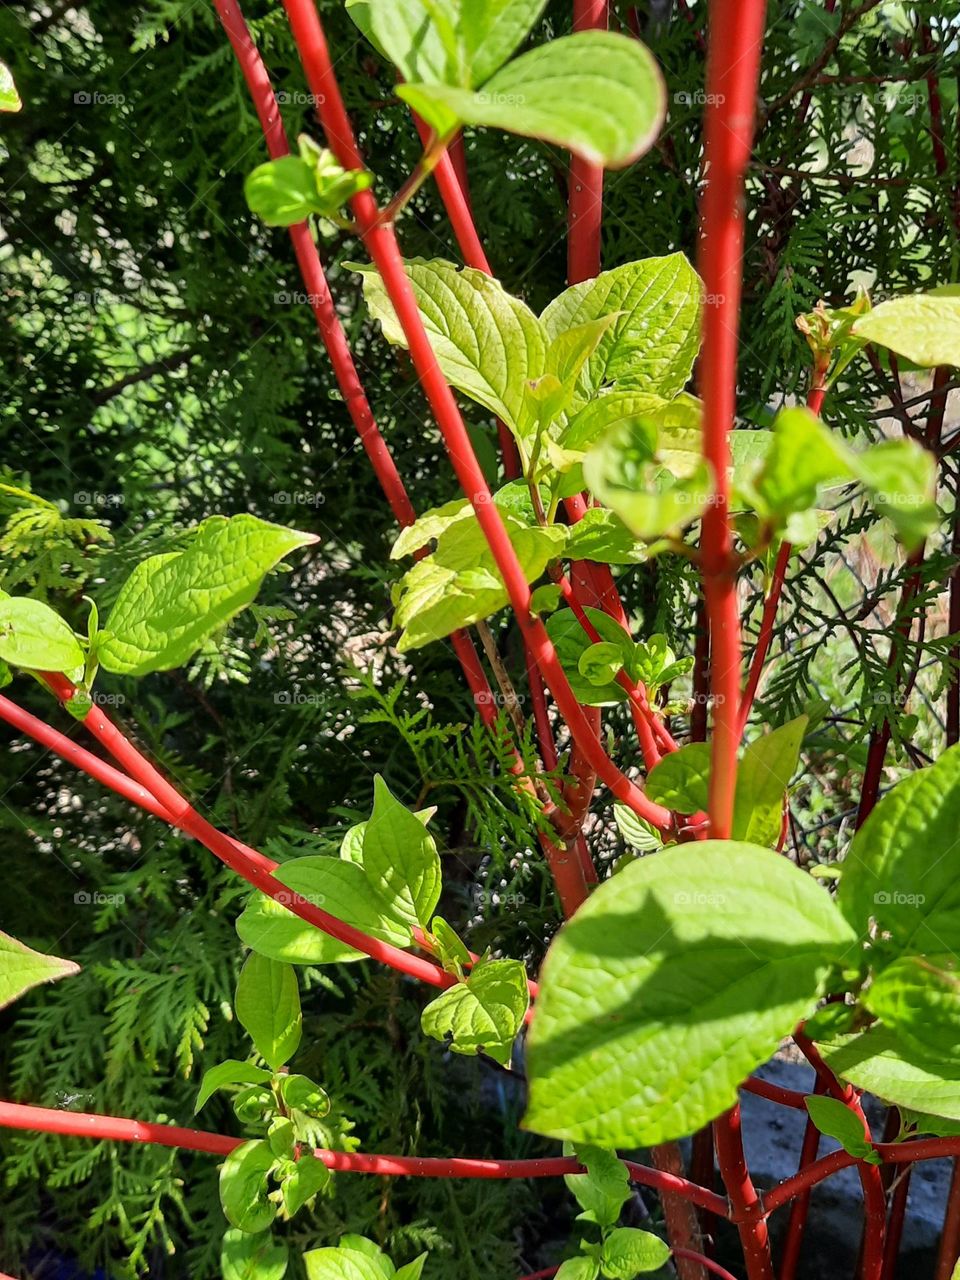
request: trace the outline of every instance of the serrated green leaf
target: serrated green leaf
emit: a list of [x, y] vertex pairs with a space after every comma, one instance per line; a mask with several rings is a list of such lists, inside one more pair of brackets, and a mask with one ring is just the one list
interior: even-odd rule
[[[404, 266], [432, 347], [447, 380], [516, 430], [521, 418], [525, 382], [543, 374], [547, 339], [536, 316], [523, 302], [507, 293], [499, 282], [479, 270], [460, 268], [444, 260], [411, 259]], [[407, 342], [377, 271], [371, 266], [344, 264], [361, 275], [366, 303], [373, 317], [380, 321], [387, 342], [405, 347]]]
[[410, 925], [427, 927], [439, 898], [441, 883], [440, 862], [434, 840], [417, 817], [394, 798], [381, 776], [376, 774], [374, 781], [374, 807], [363, 836], [363, 867], [365, 875], [382, 899], [389, 904], [392, 914]]
[[[610, 705], [627, 700], [628, 695], [622, 687], [612, 680], [601, 686], [594, 685], [581, 674], [579, 664], [582, 655], [593, 643], [572, 611], [565, 608], [552, 615], [546, 622], [547, 632], [577, 700], [584, 705], [599, 706]], [[625, 665], [629, 662], [633, 651], [633, 642], [621, 626], [601, 610], [588, 607], [583, 612], [604, 641], [611, 642], [621, 648]]]
[[739, 1083], [774, 1052], [781, 1038], [814, 1009], [834, 967], [855, 944], [855, 937], [826, 892], [795, 866], [759, 847], [732, 842], [708, 841], [669, 849], [634, 862], [598, 888], [554, 939], [544, 964], [537, 1007], [527, 1044], [530, 1099], [524, 1126], [541, 1133], [610, 1147], [652, 1145], [691, 1134], [735, 1103]]
[[[381, 897], [359, 862], [323, 856], [308, 856], [283, 863], [275, 873], [278, 880], [312, 904], [343, 921], [380, 940], [399, 947], [409, 946], [411, 942], [409, 926], [392, 911], [389, 903]], [[242, 942], [254, 950], [275, 960], [293, 964], [324, 964], [350, 962], [366, 958], [365, 954], [339, 941], [298, 917], [288, 907], [264, 894], [254, 894], [235, 924]], [[360, 839], [366, 825], [359, 824]]]
[[225, 1215], [232, 1226], [243, 1232], [255, 1233], [264, 1232], [276, 1218], [278, 1207], [268, 1198], [269, 1192], [268, 1176], [274, 1164], [275, 1158], [267, 1143], [261, 1140], [254, 1140], [243, 1144], [230, 1153], [221, 1167], [219, 1181], [220, 1198]]
[[800, 748], [808, 723], [807, 716], [801, 716], [757, 738], [747, 746], [738, 767], [732, 833], [732, 838], [760, 845], [776, 845], [781, 829], [784, 794], [797, 767]]
[[638, 1228], [620, 1227], [612, 1231], [604, 1240], [600, 1260], [602, 1274], [614, 1280], [633, 1280], [637, 1274], [659, 1270], [669, 1260], [671, 1253], [669, 1246], [656, 1235]]
[[4, 932], [0, 931], [0, 1008], [4, 1008], [33, 988], [44, 983], [55, 981], [80, 972], [80, 966], [71, 961], [37, 952]]
[[887, 348], [923, 367], [942, 365], [960, 366], [960, 285], [947, 285], [925, 293], [893, 298], [879, 304], [856, 320], [851, 330], [855, 337]]
[[258, 1052], [274, 1071], [288, 1061], [299, 1045], [302, 1032], [302, 1018], [297, 977], [292, 967], [254, 952], [247, 957], [241, 972], [235, 999], [235, 1010], [238, 1020], [251, 1037]]
[[230, 1084], [249, 1084], [270, 1082], [271, 1073], [250, 1063], [229, 1059], [208, 1069], [203, 1076], [194, 1110], [195, 1115], [216, 1091]]
[[646, 793], [651, 800], [684, 814], [691, 814], [707, 809], [711, 756], [711, 748], [709, 743], [691, 742], [665, 755], [649, 773], [645, 787]]
[[212, 517], [201, 524], [187, 550], [155, 556], [140, 563], [123, 584], [100, 637], [98, 656], [103, 668], [120, 674], [139, 675], [183, 665], [210, 635], [253, 601], [267, 572], [291, 551], [316, 541], [315, 537], [244, 514], [230, 518]]
[[[442, 535], [434, 552], [417, 563], [398, 584], [395, 623], [404, 630], [397, 646], [401, 652], [416, 648], [493, 614], [509, 603], [507, 591], [479, 523], [472, 514], [468, 519], [457, 522]], [[566, 529], [559, 526], [531, 527], [507, 514], [503, 520], [512, 545], [529, 582], [535, 581], [544, 571], [550, 561], [560, 555], [566, 540]]]
[[[612, 327], [606, 332], [588, 363], [580, 385], [583, 401], [610, 385], [620, 392], [642, 393], [660, 400], [671, 400], [688, 382], [699, 346], [701, 281], [683, 255], [678, 253], [624, 264], [565, 290], [544, 311], [540, 317], [549, 339], [573, 326], [606, 314], [621, 313]], [[629, 418], [638, 410], [626, 399], [604, 409]]]
[[887, 935], [883, 952], [891, 961], [899, 955], [937, 954], [947, 948], [960, 952], [960, 884], [949, 851], [954, 847], [960, 823], [960, 746], [947, 749], [932, 766], [912, 773], [884, 796], [855, 836], [846, 855], [837, 900], [845, 916], [862, 937], [866, 937], [873, 919], [880, 934]]
[[666, 98], [662, 76], [650, 51], [634, 38], [610, 32], [586, 31], [559, 38], [526, 52], [499, 71], [476, 92], [443, 83], [410, 83], [399, 86], [398, 95], [435, 126], [441, 128], [451, 117], [468, 124], [499, 128], [524, 136], [535, 137], [569, 149], [591, 163], [617, 169], [632, 162], [652, 147], [664, 119]]
[[288, 1267], [288, 1248], [284, 1241], [273, 1237], [269, 1232], [249, 1233], [230, 1227], [224, 1234], [221, 1249], [221, 1267], [223, 1280], [283, 1280]]
[[833, 1098], [811, 1094], [804, 1099], [812, 1122], [820, 1132], [838, 1141], [843, 1149], [855, 1157], [877, 1165], [883, 1162], [866, 1138], [862, 1121], [842, 1102]]
[[955, 957], [951, 954], [923, 956], [903, 956], [877, 973], [861, 998], [863, 1003], [881, 1022], [892, 1030], [903, 1045], [932, 1060], [960, 1061], [960, 978]]
[[425, 1007], [420, 1020], [424, 1033], [440, 1041], [452, 1036], [451, 1050], [469, 1055], [482, 1051], [504, 1064], [509, 1062], [514, 1041], [522, 1026], [529, 1002], [528, 982], [523, 965], [516, 959], [479, 960], [465, 981], [451, 987]]
[[582, 1211], [578, 1218], [605, 1227], [613, 1226], [619, 1219], [621, 1209], [630, 1196], [629, 1176], [625, 1165], [615, 1154], [586, 1144], [576, 1146], [575, 1157], [586, 1167], [587, 1173], [564, 1175], [564, 1182], [577, 1201]]
[[281, 1182], [282, 1202], [286, 1218], [291, 1218], [330, 1183], [331, 1173], [320, 1159], [308, 1153], [302, 1153], [296, 1162], [295, 1167]]
[[41, 601], [25, 597], [13, 597], [0, 592], [0, 658], [13, 666], [55, 672], [70, 672], [83, 667], [84, 653], [71, 628], [55, 611]]

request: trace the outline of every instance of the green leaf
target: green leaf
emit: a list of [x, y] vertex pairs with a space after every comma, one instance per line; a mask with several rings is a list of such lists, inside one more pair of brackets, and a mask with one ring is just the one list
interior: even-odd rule
[[939, 954], [947, 948], [960, 952], [960, 882], [949, 853], [954, 848], [960, 823], [960, 745], [947, 749], [933, 766], [912, 773], [884, 796], [854, 837], [846, 855], [837, 900], [844, 915], [862, 937], [866, 937], [874, 919], [878, 934], [885, 937], [884, 952], [892, 961], [899, 955]]
[[598, 888], [552, 941], [543, 969], [537, 1008], [528, 1039], [529, 1106], [524, 1126], [544, 1134], [611, 1147], [652, 1145], [691, 1134], [735, 1103], [739, 1083], [774, 1052], [781, 1039], [814, 1010], [834, 967], [855, 943], [855, 936], [825, 891], [799, 869], [765, 849], [733, 842], [708, 841], [671, 848], [634, 862]]
[[412, 926], [419, 924], [426, 928], [439, 899], [441, 884], [440, 862], [434, 840], [417, 817], [394, 798], [381, 776], [376, 774], [374, 781], [374, 806], [363, 837], [363, 870], [381, 898], [389, 904], [393, 914]]
[[634, 38], [610, 32], [590, 31], [557, 38], [514, 59], [476, 92], [442, 83], [410, 83], [399, 86], [397, 94], [435, 127], [442, 130], [452, 118], [468, 124], [500, 128], [524, 136], [535, 137], [569, 149], [593, 164], [614, 168], [625, 167], [652, 147], [665, 115], [666, 97], [662, 76], [650, 51]]
[[[456, 523], [442, 535], [433, 554], [419, 561], [403, 578], [395, 590], [396, 600], [395, 624], [404, 629], [396, 648], [402, 652], [419, 647], [497, 612], [509, 602], [507, 591], [479, 523], [471, 513], [471, 518]], [[566, 541], [566, 529], [559, 526], [531, 527], [510, 516], [503, 516], [506, 530], [528, 581], [532, 583], [543, 573], [549, 562], [560, 554]]]
[[883, 1162], [872, 1146], [866, 1139], [862, 1121], [840, 1100], [811, 1094], [805, 1098], [806, 1107], [813, 1123], [820, 1132], [835, 1139], [847, 1153], [872, 1164], [879, 1165]]
[[960, 285], [946, 285], [925, 293], [894, 298], [881, 303], [855, 321], [852, 332], [855, 337], [887, 348], [923, 367], [942, 365], [960, 366]]
[[284, 1241], [274, 1238], [269, 1232], [249, 1233], [231, 1228], [224, 1233], [221, 1249], [221, 1267], [223, 1280], [283, 1280], [288, 1267], [288, 1247]]
[[648, 775], [645, 790], [650, 800], [685, 814], [692, 814], [706, 809], [708, 805], [708, 792], [711, 756], [711, 746], [707, 743], [691, 742], [664, 756]]
[[[526, 382], [543, 374], [547, 340], [539, 320], [523, 302], [507, 293], [499, 282], [479, 270], [458, 268], [446, 260], [411, 259], [404, 264], [429, 340], [446, 379], [453, 385], [516, 430], [521, 419]], [[365, 299], [372, 316], [380, 321], [386, 341], [406, 348], [406, 340], [377, 270], [371, 266], [344, 264], [361, 275]]]
[[0, 61], [0, 111], [7, 112], [16, 112], [22, 109], [22, 102], [16, 87], [11, 71], [5, 62]]
[[876, 511], [890, 521], [900, 539], [909, 550], [918, 547], [939, 522], [939, 515], [935, 499], [937, 467], [934, 456], [913, 439], [881, 442], [855, 456], [855, 473], [865, 488]]
[[602, 686], [614, 680], [623, 668], [624, 658], [622, 646], [609, 642], [600, 642], [589, 645], [580, 656], [578, 663], [579, 672], [591, 685]]
[[297, 977], [294, 968], [253, 952], [247, 958], [241, 971], [235, 999], [235, 1009], [238, 1020], [251, 1037], [258, 1052], [275, 1072], [296, 1052], [302, 1033], [302, 1018]]
[[280, 1094], [285, 1105], [292, 1110], [298, 1110], [314, 1118], [322, 1118], [329, 1113], [331, 1106], [329, 1097], [325, 1091], [310, 1078], [300, 1074], [287, 1074], [280, 1077]]
[[469, 967], [472, 958], [469, 950], [456, 932], [444, 918], [435, 915], [430, 926], [430, 933], [437, 945], [437, 957], [444, 968], [459, 978], [462, 978], [464, 966]]
[[612, 1231], [604, 1240], [600, 1261], [602, 1274], [615, 1280], [632, 1280], [637, 1274], [659, 1270], [669, 1260], [671, 1253], [670, 1247], [656, 1235], [636, 1228], [620, 1227]]
[[430, 16], [429, 4], [421, 0], [347, 0], [347, 11], [360, 30], [385, 57], [396, 65], [406, 80], [435, 79], [443, 82], [450, 70], [451, 55], [443, 37]]
[[267, 1083], [271, 1078], [271, 1073], [250, 1063], [229, 1059], [208, 1069], [203, 1076], [194, 1110], [195, 1115], [216, 1091], [230, 1084], [244, 1084]]
[[960, 1121], [960, 1062], [924, 1057], [907, 1049], [890, 1028], [877, 1024], [859, 1034], [834, 1043], [820, 1043], [819, 1047], [830, 1069], [858, 1088], [868, 1091], [887, 1102], [919, 1111]]
[[[628, 263], [564, 290], [543, 312], [540, 319], [550, 340], [574, 326], [604, 315], [620, 313], [589, 360], [580, 385], [584, 401], [608, 385], [620, 392], [642, 393], [651, 399], [671, 400], [688, 382], [699, 347], [701, 281], [684, 256], [677, 253]], [[605, 414], [617, 413], [613, 421], [634, 416], [643, 402], [620, 397], [604, 407]], [[562, 441], [574, 447], [586, 433], [582, 423], [576, 432], [571, 421], [569, 438]]]
[[520, 961], [508, 959], [479, 960], [466, 980], [450, 988], [424, 1008], [420, 1021], [424, 1033], [440, 1041], [452, 1036], [451, 1049], [455, 1052], [470, 1055], [483, 1051], [502, 1064], [509, 1064], [513, 1043], [522, 1026], [530, 1002], [526, 973]]
[[[461, 65], [466, 69], [469, 85], [482, 84], [504, 64], [524, 41], [545, 6], [545, 0], [461, 0], [455, 5], [459, 13], [458, 32], [462, 52]], [[380, 0], [388, 4], [392, 0]]]
[[662, 847], [663, 841], [660, 833], [643, 819], [639, 817], [627, 806], [619, 802], [614, 804], [614, 815], [617, 826], [626, 843], [631, 846], [644, 852], [649, 852]]
[[661, 464], [656, 453], [656, 427], [652, 421], [637, 418], [627, 420], [606, 434], [586, 455], [583, 466], [586, 483], [595, 496], [614, 511], [628, 528], [639, 537], [650, 541], [662, 535], [676, 533], [699, 518], [709, 505], [712, 495], [709, 467], [700, 459], [693, 473], [677, 478]]
[[406, 1265], [396, 1270], [393, 1280], [420, 1280], [427, 1257], [427, 1253], [423, 1253]]
[[83, 667], [84, 660], [83, 650], [69, 625], [52, 609], [41, 601], [25, 597], [15, 597], [0, 593], [0, 659], [14, 666], [54, 672], [69, 672]]
[[[626, 701], [628, 695], [622, 687], [612, 680], [601, 686], [594, 685], [580, 673], [580, 659], [593, 643], [572, 611], [565, 608], [552, 615], [546, 622], [547, 632], [578, 701], [583, 705], [600, 706]], [[622, 650], [624, 665], [628, 663], [633, 651], [633, 642], [621, 626], [601, 610], [586, 606], [584, 613], [603, 640], [617, 645]]]
[[296, 1162], [294, 1170], [281, 1181], [282, 1202], [286, 1218], [291, 1218], [330, 1183], [331, 1173], [320, 1159], [308, 1153], [303, 1153]]
[[[411, 525], [403, 529], [395, 541], [390, 554], [394, 560], [413, 554], [433, 540], [439, 540], [454, 524], [474, 518], [473, 508], [467, 498], [454, 500], [425, 512]], [[528, 485], [525, 480], [510, 481], [493, 494], [494, 504], [504, 513], [514, 516], [528, 524], [535, 523], [534, 509]]]
[[78, 973], [81, 967], [72, 961], [37, 952], [4, 932], [0, 931], [0, 1008], [4, 1008], [36, 986]]
[[274, 1156], [267, 1143], [261, 1139], [242, 1144], [228, 1155], [220, 1170], [219, 1191], [224, 1214], [232, 1226], [243, 1232], [258, 1233], [269, 1227], [277, 1215], [277, 1206], [269, 1198], [268, 1176], [274, 1164]]
[[561, 332], [552, 339], [545, 354], [543, 376], [528, 382], [524, 401], [525, 415], [518, 434], [532, 451], [537, 434], [562, 416], [574, 400], [579, 380], [586, 363], [596, 350], [603, 336], [619, 316], [614, 313], [600, 316]]
[[630, 1198], [629, 1176], [625, 1165], [614, 1153], [585, 1144], [576, 1146], [576, 1158], [586, 1167], [587, 1173], [564, 1175], [565, 1184], [582, 1209], [578, 1219], [606, 1227], [613, 1226], [618, 1221], [623, 1204]]
[[618, 565], [641, 563], [648, 558], [647, 548], [639, 542], [617, 515], [603, 508], [590, 507], [570, 529], [564, 554], [571, 559], [579, 559]]
[[608, 390], [594, 395], [590, 400], [569, 417], [563, 429], [558, 435], [558, 444], [569, 451], [584, 451], [594, 444], [611, 428], [639, 417], [654, 415], [668, 403], [665, 399], [649, 392]]
[[933, 1060], [960, 1061], [960, 976], [956, 969], [956, 958], [951, 954], [924, 956], [903, 956], [876, 974], [862, 997], [862, 1003], [891, 1030], [905, 1047]]
[[738, 769], [732, 834], [732, 838], [762, 845], [776, 845], [781, 829], [784, 794], [797, 767], [800, 748], [808, 723], [807, 716], [800, 716], [784, 725], [755, 739], [745, 750]]
[[600, 1273], [599, 1263], [595, 1258], [581, 1255], [564, 1261], [556, 1273], [555, 1280], [596, 1280]]
[[201, 524], [187, 550], [151, 557], [139, 564], [123, 584], [100, 639], [98, 655], [104, 669], [122, 674], [137, 675], [173, 668], [186, 662], [210, 635], [253, 601], [266, 573], [291, 551], [318, 540], [312, 536], [243, 514], [230, 518], [212, 517]]
[[373, 176], [364, 170], [346, 171], [338, 164], [330, 151], [318, 148], [307, 139], [301, 143], [301, 156], [283, 156], [260, 165], [249, 174], [244, 183], [244, 194], [249, 208], [268, 226], [288, 226], [302, 222], [311, 214], [332, 218], [353, 195], [371, 185]]
[[394, 1280], [394, 1273], [383, 1264], [390, 1262], [382, 1254], [379, 1258], [356, 1250], [341, 1247], [313, 1250], [302, 1254], [308, 1280]]

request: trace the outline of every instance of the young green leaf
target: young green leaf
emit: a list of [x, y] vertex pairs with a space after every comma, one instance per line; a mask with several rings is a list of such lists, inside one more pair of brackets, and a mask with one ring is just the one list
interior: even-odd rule
[[13, 666], [55, 672], [71, 672], [83, 667], [85, 654], [71, 628], [55, 611], [41, 601], [25, 597], [13, 597], [0, 592], [0, 659]]
[[328, 1186], [331, 1176], [330, 1172], [320, 1159], [308, 1153], [302, 1153], [294, 1168], [281, 1182], [281, 1194], [285, 1218], [290, 1219], [306, 1204], [312, 1200], [317, 1194]]
[[[280, 866], [275, 874], [282, 883], [312, 904], [380, 940], [399, 947], [411, 945], [410, 925], [397, 916], [390, 903], [382, 897], [359, 863], [321, 855], [294, 859]], [[236, 924], [238, 935], [245, 944], [265, 956], [291, 964], [324, 964], [350, 962], [366, 958], [363, 953], [339, 941], [298, 917], [286, 905], [258, 892], [250, 898]]]
[[891, 1030], [905, 1047], [933, 1060], [960, 1061], [960, 979], [953, 954], [926, 956], [903, 956], [876, 974], [862, 997], [863, 1004]]
[[559, 38], [522, 54], [498, 72], [477, 93], [445, 83], [410, 83], [399, 86], [398, 94], [441, 133], [450, 127], [451, 121], [498, 128], [565, 147], [591, 163], [621, 169], [649, 150], [658, 135], [665, 114], [666, 94], [660, 70], [649, 50], [634, 38], [610, 32], [586, 31]]
[[452, 1036], [451, 1049], [455, 1052], [470, 1055], [483, 1051], [502, 1064], [509, 1064], [513, 1043], [522, 1026], [529, 1002], [528, 982], [521, 962], [509, 959], [479, 960], [466, 980], [448, 989], [423, 1009], [421, 1023], [424, 1033], [440, 1041]]
[[558, 445], [574, 453], [586, 451], [610, 429], [639, 417], [655, 415], [669, 403], [661, 397], [645, 391], [619, 391], [614, 389], [597, 393], [568, 417], [567, 422], [557, 436]]
[[322, 1118], [330, 1112], [331, 1105], [329, 1097], [323, 1089], [308, 1077], [300, 1074], [285, 1074], [280, 1081], [280, 1094], [285, 1105], [292, 1110], [299, 1110], [314, 1118]]
[[760, 736], [748, 745], [739, 764], [737, 776], [732, 838], [760, 845], [776, 845], [781, 829], [784, 794], [797, 767], [800, 748], [808, 723], [807, 716], [800, 716], [780, 727]]
[[[625, 1165], [615, 1154], [587, 1144], [577, 1145], [574, 1155], [586, 1167], [587, 1173], [564, 1175], [565, 1184], [582, 1209], [577, 1219], [593, 1223], [603, 1228], [614, 1226], [619, 1219], [622, 1207], [630, 1197], [629, 1176]], [[569, 1144], [565, 1144], [565, 1154], [570, 1154]]]
[[412, 926], [420, 925], [426, 928], [439, 898], [441, 883], [441, 870], [434, 840], [417, 817], [394, 798], [382, 777], [376, 775], [374, 781], [374, 807], [363, 836], [363, 870], [381, 899], [389, 903], [393, 914]]
[[437, 957], [444, 968], [459, 978], [463, 977], [464, 967], [469, 967], [472, 958], [469, 950], [454, 929], [441, 916], [434, 916], [430, 926], [430, 933], [436, 943]]
[[231, 1227], [224, 1234], [221, 1249], [221, 1267], [223, 1280], [283, 1280], [288, 1267], [288, 1247], [284, 1241], [275, 1238], [267, 1231], [260, 1233], [248, 1233]]
[[581, 1255], [564, 1261], [556, 1273], [555, 1280], [596, 1280], [600, 1273], [600, 1267], [597, 1258]]
[[[577, 325], [601, 316], [619, 313], [614, 325], [606, 332], [587, 363], [580, 390], [584, 400], [610, 385], [619, 393], [642, 393], [649, 400], [643, 410], [640, 400], [618, 399], [610, 406], [601, 399], [607, 413], [616, 412], [621, 419], [653, 407], [650, 401], [670, 400], [681, 391], [689, 379], [699, 347], [701, 281], [684, 256], [678, 253], [624, 264], [567, 289], [545, 308], [540, 318], [549, 339]], [[571, 447], [584, 447], [580, 440], [586, 429], [574, 433], [571, 422]]]
[[249, 208], [268, 226], [288, 226], [302, 222], [312, 213], [326, 218], [335, 216], [354, 194], [369, 187], [373, 176], [364, 170], [346, 171], [338, 164], [330, 151], [312, 146], [307, 142], [301, 145], [301, 156], [286, 155], [261, 164], [248, 175], [244, 183], [244, 194]]
[[[496, 612], [508, 603], [507, 591], [479, 523], [472, 514], [469, 519], [457, 522], [440, 537], [436, 550], [410, 569], [395, 589], [395, 624], [404, 629], [396, 648], [401, 652], [420, 647]], [[503, 519], [510, 540], [529, 582], [535, 581], [544, 571], [550, 561], [560, 555], [566, 540], [566, 528], [554, 525], [544, 528], [532, 527], [506, 514]]]
[[257, 1233], [265, 1231], [275, 1219], [279, 1208], [269, 1198], [268, 1176], [274, 1165], [275, 1158], [268, 1144], [262, 1140], [254, 1140], [243, 1144], [230, 1153], [221, 1167], [219, 1182], [220, 1198], [224, 1213], [231, 1225], [242, 1232]]
[[[585, 705], [597, 706], [610, 705], [627, 700], [627, 692], [612, 679], [603, 685], [595, 685], [580, 673], [580, 659], [593, 643], [572, 610], [563, 609], [551, 616], [546, 623], [547, 632], [578, 701]], [[633, 642], [621, 626], [601, 610], [586, 606], [585, 614], [602, 639], [617, 646], [621, 651], [624, 665], [628, 664], [633, 652]]]
[[887, 348], [921, 366], [960, 365], [960, 285], [945, 285], [925, 293], [893, 298], [879, 304], [856, 320], [851, 331], [855, 337]]
[[121, 674], [140, 675], [184, 664], [210, 635], [253, 601], [267, 572], [291, 551], [316, 541], [315, 537], [243, 514], [231, 518], [213, 517], [203, 522], [185, 551], [152, 556], [139, 564], [127, 578], [107, 619], [97, 652], [103, 668]]
[[[523, 302], [507, 293], [500, 283], [479, 270], [458, 267], [444, 260], [411, 259], [404, 266], [434, 352], [448, 382], [517, 430], [521, 418], [525, 384], [543, 374], [547, 339], [536, 316]], [[365, 299], [373, 317], [380, 321], [387, 342], [405, 347], [407, 342], [377, 271], [371, 266], [344, 264], [361, 275]]]
[[0, 930], [0, 1009], [5, 1007], [36, 986], [79, 973], [81, 967], [72, 961], [37, 952]]
[[582, 652], [578, 661], [579, 673], [593, 686], [603, 686], [614, 680], [623, 668], [624, 662], [623, 650], [620, 645], [609, 642], [592, 643]]
[[600, 1263], [602, 1274], [612, 1280], [633, 1280], [637, 1274], [656, 1271], [665, 1265], [671, 1255], [670, 1247], [656, 1235], [638, 1228], [620, 1227], [612, 1231], [604, 1240], [601, 1252]]
[[664, 756], [649, 773], [645, 789], [649, 799], [685, 814], [691, 814], [707, 809], [711, 754], [709, 743], [691, 742]]
[[250, 1063], [229, 1059], [208, 1069], [203, 1076], [193, 1114], [197, 1114], [213, 1094], [220, 1089], [231, 1084], [245, 1084], [268, 1083], [271, 1078], [271, 1073]]
[[662, 847], [663, 839], [659, 832], [643, 819], [639, 817], [627, 806], [618, 802], [614, 806], [614, 817], [620, 833], [628, 845], [644, 852], [649, 852]]
[[378, 1250], [375, 1256], [355, 1248], [323, 1248], [302, 1254], [308, 1280], [396, 1280], [391, 1261]]
[[814, 1009], [834, 967], [855, 944], [855, 936], [823, 889], [792, 864], [759, 847], [733, 842], [709, 841], [672, 848], [636, 861], [599, 887], [553, 940], [544, 965], [537, 1006], [528, 1041], [529, 1106], [524, 1125], [537, 1132], [611, 1147], [656, 1144], [692, 1133], [735, 1103], [739, 1083], [774, 1052], [781, 1038]]
[[241, 971], [235, 1001], [235, 1009], [238, 1020], [251, 1037], [258, 1052], [275, 1072], [296, 1052], [302, 1033], [302, 1018], [297, 977], [294, 968], [253, 952], [248, 957]]
[[862, 1121], [842, 1102], [833, 1098], [811, 1094], [804, 1099], [812, 1122], [820, 1132], [838, 1141], [843, 1149], [858, 1159], [877, 1165], [883, 1162], [866, 1138]]

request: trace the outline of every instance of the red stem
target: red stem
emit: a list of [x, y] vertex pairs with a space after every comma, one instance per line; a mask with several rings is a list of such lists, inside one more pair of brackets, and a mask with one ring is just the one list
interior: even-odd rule
[[[598, 275], [601, 267], [601, 232], [603, 201], [603, 171], [600, 166], [592, 165], [574, 155], [570, 162], [568, 205], [568, 284], [573, 285]], [[573, 0], [573, 28], [575, 32], [593, 29], [606, 30], [608, 23], [607, 0]]]
[[[117, 1141], [146, 1143], [225, 1155], [248, 1140], [161, 1124], [5, 1102], [0, 1102], [0, 1127]], [[501, 1179], [558, 1177], [587, 1171], [575, 1158], [561, 1157], [519, 1160], [420, 1157], [336, 1152], [318, 1148], [314, 1153], [333, 1171], [393, 1176], [436, 1177], [482, 1179]], [[632, 1182], [684, 1196], [719, 1217], [726, 1217], [728, 1210], [724, 1199], [688, 1181], [633, 1162], [624, 1161]]]
[[955, 1158], [947, 1201], [943, 1228], [938, 1255], [934, 1280], [951, 1280], [960, 1252], [960, 1159]]
[[799, 1091], [788, 1089], [757, 1077], [750, 1077], [741, 1084], [740, 1088], [755, 1095], [795, 1110], [806, 1111], [805, 1094]]
[[[669, 811], [651, 803], [607, 756], [576, 699], [541, 620], [529, 611], [531, 591], [481, 470], [454, 397], [443, 376], [423, 326], [406, 274], [392, 226], [381, 223], [378, 205], [370, 190], [358, 193], [350, 202], [363, 242], [379, 272], [404, 334], [417, 374], [439, 426], [461, 487], [473, 506], [479, 524], [490, 547], [520, 625], [571, 734], [598, 775], [619, 800], [664, 832], [670, 824]], [[322, 26], [312, 0], [285, 0], [285, 6], [328, 143], [344, 169], [358, 169], [362, 163], [333, 69]]]

